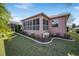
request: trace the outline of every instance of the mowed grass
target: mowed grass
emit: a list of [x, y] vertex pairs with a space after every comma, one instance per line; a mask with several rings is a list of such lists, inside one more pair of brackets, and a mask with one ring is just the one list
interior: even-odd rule
[[68, 54], [70, 51], [74, 42], [72, 42], [61, 40], [56, 39], [54, 40], [53, 41], [51, 44], [43, 45], [37, 43], [31, 40], [17, 34], [16, 33], [17, 36], [11, 40], [9, 41], [5, 41], [5, 45], [6, 55], [9, 56], [64, 56], [68, 55]]

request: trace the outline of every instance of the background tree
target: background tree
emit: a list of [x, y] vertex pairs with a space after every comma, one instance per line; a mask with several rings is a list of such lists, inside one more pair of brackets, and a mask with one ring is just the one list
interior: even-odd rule
[[72, 23], [72, 28], [75, 28], [76, 26], [75, 22], [73, 25]]
[[70, 15], [67, 21], [67, 25], [69, 28], [70, 24], [71, 26], [72, 24], [75, 19], [75, 18], [72, 13], [71, 8], [72, 10], [73, 3], [66, 3], [64, 9], [66, 13], [70, 13]]

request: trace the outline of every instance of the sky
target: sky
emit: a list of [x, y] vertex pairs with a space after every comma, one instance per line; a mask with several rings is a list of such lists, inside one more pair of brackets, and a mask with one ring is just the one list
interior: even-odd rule
[[79, 23], [79, 3], [6, 3], [6, 7], [11, 14], [13, 18], [12, 21], [17, 21], [17, 22], [21, 20], [29, 17], [35, 15], [39, 13], [43, 13], [49, 16], [55, 15], [59, 14], [70, 13], [72, 14], [74, 21], [72, 22], [78, 25]]

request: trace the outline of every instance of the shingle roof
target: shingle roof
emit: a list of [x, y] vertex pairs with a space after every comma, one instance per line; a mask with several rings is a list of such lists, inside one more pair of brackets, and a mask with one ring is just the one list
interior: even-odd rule
[[49, 17], [43, 13], [38, 13], [40, 14], [37, 14], [33, 16], [26, 18], [20, 21], [23, 21], [31, 18], [36, 17], [41, 15], [49, 19]]
[[59, 15], [48, 16], [43, 13], [38, 13], [40, 14], [37, 14], [33, 16], [26, 18], [22, 20], [20, 21], [22, 21], [33, 18], [34, 17], [40, 16], [41, 15], [49, 19], [62, 17], [65, 16], [69, 16], [70, 14], [70, 13], [58, 14]]
[[70, 13], [62, 13], [64, 14], [53, 15], [54, 16], [49, 16], [50, 20], [52, 18], [57, 18], [66, 16], [70, 16]]

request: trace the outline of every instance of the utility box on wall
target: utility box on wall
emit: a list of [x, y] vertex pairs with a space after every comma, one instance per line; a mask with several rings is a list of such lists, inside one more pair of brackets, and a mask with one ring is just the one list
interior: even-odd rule
[[44, 32], [46, 33], [43, 33], [43, 38], [48, 38], [49, 37], [49, 33], [48, 32]]

